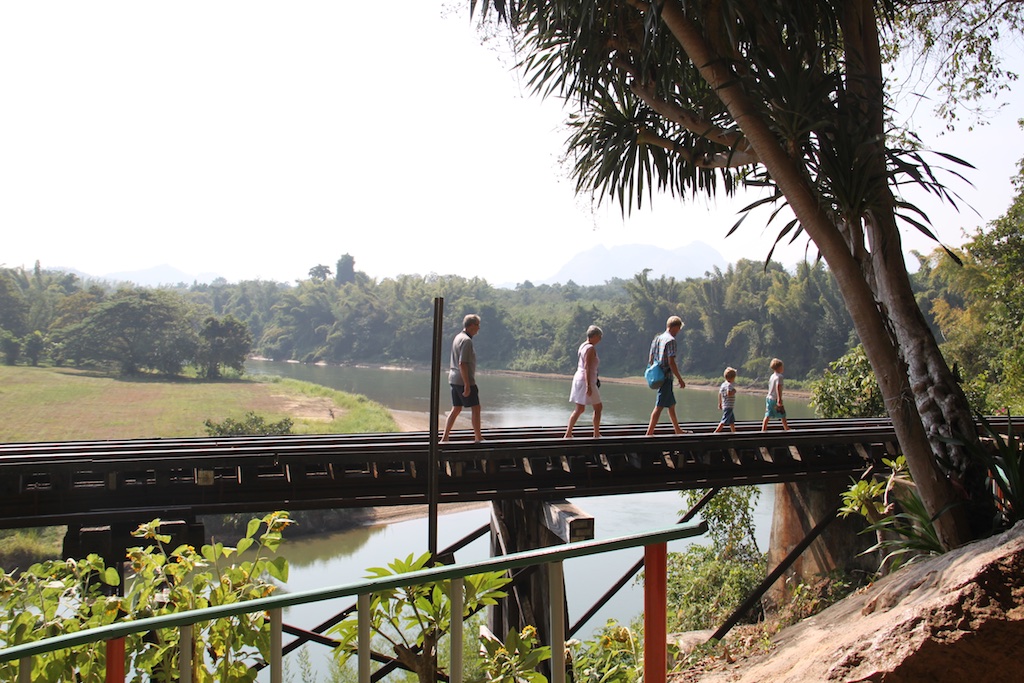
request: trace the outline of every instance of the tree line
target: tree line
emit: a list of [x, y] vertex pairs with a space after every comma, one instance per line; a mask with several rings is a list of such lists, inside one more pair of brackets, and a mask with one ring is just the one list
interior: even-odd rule
[[125, 375], [153, 372], [165, 375], [179, 375], [189, 366], [200, 376], [216, 379], [226, 367], [240, 371], [252, 348], [252, 336], [247, 325], [230, 315], [216, 316], [208, 306], [185, 293], [172, 289], [150, 288], [83, 281], [74, 274], [43, 270], [38, 261], [32, 272], [21, 269], [0, 269], [0, 351], [6, 364], [13, 365], [22, 360], [33, 365], [46, 362], [58, 365], [109, 367]]
[[430, 365], [434, 298], [444, 297], [446, 339], [456, 333], [466, 312], [479, 313], [484, 323], [477, 343], [483, 367], [566, 374], [575, 371], [577, 349], [590, 323], [605, 330], [600, 352], [603, 373], [609, 376], [639, 374], [643, 369], [651, 338], [663, 329], [668, 316], [680, 314], [686, 325], [680, 336], [683, 371], [695, 376], [717, 377], [730, 364], [750, 378], [764, 375], [771, 356], [785, 354], [787, 365], [799, 376], [816, 376], [855, 343], [851, 324], [832, 277], [821, 264], [801, 264], [791, 273], [775, 262], [740, 261], [724, 270], [715, 269], [701, 278], [652, 277], [647, 269], [628, 279], [615, 278], [597, 286], [521, 283], [513, 289], [495, 288], [482, 279], [448, 275], [405, 275], [377, 280], [354, 268], [354, 259], [346, 253], [338, 262], [337, 272], [322, 264], [310, 268], [310, 278], [290, 284], [259, 280], [149, 288], [83, 281], [73, 274], [43, 270], [3, 269], [0, 281], [0, 323], [7, 362], [110, 363], [126, 375], [148, 370], [175, 375], [191, 364], [204, 376], [217, 377], [222, 367], [239, 367], [249, 353], [274, 359], [333, 363], [397, 363]]

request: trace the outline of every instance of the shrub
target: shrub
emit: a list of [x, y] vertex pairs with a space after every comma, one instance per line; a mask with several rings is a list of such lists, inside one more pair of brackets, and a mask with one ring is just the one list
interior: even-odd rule
[[[133, 534], [148, 544], [128, 549], [130, 572], [123, 597], [112, 594], [121, 581], [117, 571], [94, 553], [81, 560], [49, 561], [33, 565], [15, 577], [0, 571], [0, 647], [8, 647], [129, 619], [136, 619], [269, 596], [277, 587], [266, 576], [283, 581], [287, 580], [287, 562], [281, 557], [270, 558], [281, 544], [281, 530], [290, 523], [287, 512], [276, 512], [250, 522], [245, 536], [234, 548], [219, 544], [205, 545], [199, 550], [184, 544], [169, 552], [165, 547], [171, 537], [161, 533], [160, 519], [141, 526]], [[255, 681], [254, 659], [269, 657], [269, 622], [264, 611], [200, 624], [193, 629], [193, 680]], [[32, 657], [31, 680], [40, 683], [62, 682], [101, 683], [105, 678], [105, 648], [102, 643]], [[136, 634], [125, 639], [126, 665], [140, 677], [156, 682], [177, 680], [178, 629], [168, 629], [146, 634]], [[18, 680], [19, 662], [0, 663], [0, 681]], [[240, 561], [240, 554], [253, 548], [252, 560]]]
[[286, 435], [291, 433], [293, 422], [291, 418], [285, 418], [278, 422], [268, 423], [265, 418], [251, 411], [247, 413], [241, 422], [229, 417], [220, 423], [215, 423], [208, 419], [204, 423], [208, 435], [216, 437], [221, 436], [281, 435]]

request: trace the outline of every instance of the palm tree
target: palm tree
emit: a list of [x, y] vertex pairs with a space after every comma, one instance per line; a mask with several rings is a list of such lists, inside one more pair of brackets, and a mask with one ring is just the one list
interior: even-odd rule
[[792, 215], [779, 229], [777, 240], [809, 237], [832, 272], [873, 367], [910, 468], [945, 546], [954, 547], [989, 529], [991, 516], [983, 494], [984, 474], [964, 452], [941, 440], [943, 435], [975, 433], [970, 409], [914, 299], [901, 247], [899, 219], [928, 233], [926, 216], [895, 194], [900, 183], [911, 182], [941, 196], [948, 196], [919, 152], [888, 145], [881, 34], [898, 10], [893, 0], [695, 0], [470, 0], [481, 17], [499, 16], [515, 30], [526, 80], [538, 94], [561, 96], [574, 105], [568, 151], [578, 190], [600, 200], [611, 198], [629, 212], [658, 191], [674, 196], [736, 191], [741, 185], [765, 188], [767, 195], [750, 206], [744, 217], [760, 207], [771, 209], [770, 222]]

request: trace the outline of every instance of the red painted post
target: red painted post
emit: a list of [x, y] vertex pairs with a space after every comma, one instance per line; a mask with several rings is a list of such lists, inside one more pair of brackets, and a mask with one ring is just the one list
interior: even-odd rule
[[124, 683], [125, 679], [125, 642], [124, 637], [106, 641], [106, 662], [105, 683]]
[[644, 683], [666, 683], [667, 677], [667, 543], [662, 543], [645, 546], [644, 555], [645, 570], [644, 578]]

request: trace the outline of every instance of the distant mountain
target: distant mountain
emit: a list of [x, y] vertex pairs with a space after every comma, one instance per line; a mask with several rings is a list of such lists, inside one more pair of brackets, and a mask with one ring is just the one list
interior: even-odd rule
[[612, 247], [598, 246], [574, 256], [553, 276], [535, 284], [546, 284], [565, 283], [571, 280], [579, 285], [600, 285], [613, 278], [629, 279], [646, 268], [651, 268], [650, 277], [670, 276], [680, 280], [689, 277], [701, 277], [716, 266], [725, 269], [728, 265], [726, 259], [715, 249], [701, 242], [694, 242], [686, 246], [675, 249], [664, 249], [652, 246], [635, 244]]
[[155, 287], [163, 285], [176, 285], [180, 283], [191, 284], [195, 282], [210, 283], [219, 276], [207, 273], [197, 275], [189, 274], [167, 264], [136, 271], [125, 271], [105, 274], [99, 278], [103, 280], [132, 282], [137, 285], [147, 287]]

